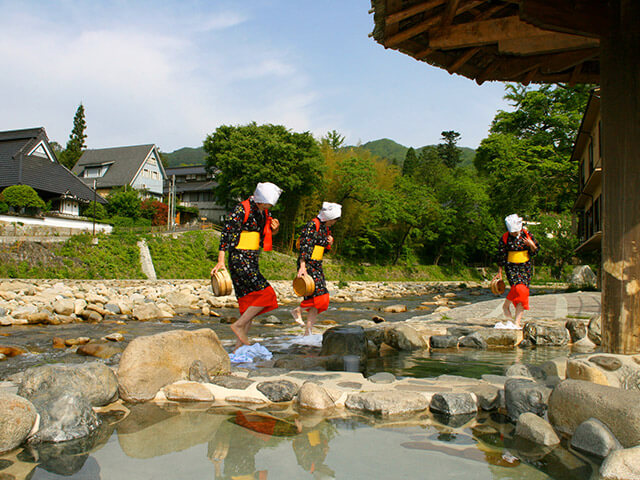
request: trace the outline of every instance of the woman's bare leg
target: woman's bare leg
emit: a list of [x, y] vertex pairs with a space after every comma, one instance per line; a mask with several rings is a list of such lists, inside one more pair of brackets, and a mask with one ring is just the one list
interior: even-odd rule
[[521, 320], [523, 316], [524, 312], [524, 308], [522, 304], [518, 303], [515, 308], [516, 312], [515, 319], [515, 324], [519, 327], [521, 327]]
[[318, 314], [318, 310], [314, 307], [311, 307], [308, 312], [307, 321], [305, 332], [305, 336], [307, 335], [311, 335], [312, 333], [312, 328], [315, 323], [317, 319]]
[[253, 318], [259, 314], [263, 307], [257, 306], [249, 306], [238, 320], [231, 325], [231, 329], [237, 338], [235, 350], [244, 344], [245, 345], [250, 345], [248, 334]]
[[511, 309], [510, 311], [511, 300], [505, 299], [505, 301], [502, 306], [505, 317], [511, 320], [512, 318]]
[[302, 319], [302, 310], [300, 306], [297, 307], [291, 311], [291, 313], [296, 323], [300, 325], [300, 326], [304, 326], [305, 324], [303, 320]]

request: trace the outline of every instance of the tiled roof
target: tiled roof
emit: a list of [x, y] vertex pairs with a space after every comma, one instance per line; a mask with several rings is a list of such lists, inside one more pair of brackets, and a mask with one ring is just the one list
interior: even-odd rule
[[[73, 172], [80, 177], [85, 167], [111, 164], [109, 168], [105, 174], [97, 179], [98, 183], [100, 187], [114, 187], [128, 185], [133, 181], [136, 174], [151, 151], [156, 146], [153, 144], [147, 144], [143, 145], [88, 150], [85, 151], [80, 159], [73, 168]], [[82, 180], [88, 184], [93, 184], [93, 178], [83, 178]], [[158, 161], [160, 162], [159, 154]]]

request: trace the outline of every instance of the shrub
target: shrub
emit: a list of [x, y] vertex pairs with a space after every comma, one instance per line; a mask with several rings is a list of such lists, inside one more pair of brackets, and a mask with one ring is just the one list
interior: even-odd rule
[[118, 189], [109, 195], [109, 202], [107, 208], [108, 212], [113, 216], [118, 216], [136, 219], [141, 216], [141, 202], [138, 191], [129, 187], [128, 189]]
[[97, 220], [101, 220], [107, 218], [107, 211], [105, 207], [101, 204], [97, 202], [89, 202], [91, 203], [81, 205], [81, 215], [86, 217], [93, 218]]
[[45, 209], [45, 202], [40, 198], [35, 190], [31, 187], [27, 185], [14, 185], [5, 188], [1, 194], [4, 202], [9, 206], [15, 209], [30, 208]]
[[163, 225], [167, 225], [168, 211], [168, 205], [164, 203], [154, 199], [149, 198], [142, 201], [141, 207], [141, 211], [142, 217], [147, 219], [151, 219], [153, 226]]
[[4, 214], [8, 212], [9, 207], [6, 202], [0, 201], [0, 214]]

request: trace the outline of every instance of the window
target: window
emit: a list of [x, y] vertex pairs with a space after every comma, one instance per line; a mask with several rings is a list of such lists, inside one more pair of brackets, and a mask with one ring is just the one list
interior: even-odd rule
[[601, 231], [601, 195], [594, 200], [593, 212], [594, 228], [594, 233], [600, 231]]
[[601, 121], [599, 121], [597, 127], [598, 132], [597, 136], [598, 138], [598, 154], [600, 160], [602, 157], [602, 144], [601, 125]]
[[589, 141], [588, 152], [589, 167], [588, 174], [592, 173], [594, 169], [594, 153], [593, 140]]

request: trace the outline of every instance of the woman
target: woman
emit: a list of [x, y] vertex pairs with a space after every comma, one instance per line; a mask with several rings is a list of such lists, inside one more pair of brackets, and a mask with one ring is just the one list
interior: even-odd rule
[[249, 345], [248, 333], [253, 319], [258, 315], [273, 310], [279, 306], [273, 289], [259, 270], [260, 247], [267, 251], [272, 249], [272, 236], [279, 230], [279, 221], [269, 215], [268, 209], [277, 203], [282, 190], [273, 183], [258, 183], [253, 196], [236, 206], [225, 223], [221, 236], [218, 260], [211, 273], [226, 269], [225, 264], [225, 252], [229, 250], [229, 270], [236, 296], [238, 300], [241, 317], [230, 326], [237, 338], [234, 351], [243, 345]]
[[313, 326], [317, 319], [318, 314], [328, 309], [329, 301], [329, 296], [323, 271], [322, 261], [324, 250], [330, 249], [333, 243], [333, 239], [330, 229], [341, 215], [341, 205], [335, 203], [323, 202], [322, 208], [317, 216], [305, 225], [300, 236], [300, 254], [297, 262], [298, 266], [297, 276], [310, 275], [314, 281], [315, 289], [311, 295], [304, 298], [299, 307], [293, 310], [292, 314], [296, 322], [303, 326], [302, 309], [309, 311], [304, 335], [311, 335]]
[[539, 249], [539, 244], [529, 232], [523, 228], [523, 219], [516, 214], [511, 214], [504, 219], [508, 231], [500, 238], [498, 246], [498, 272], [494, 278], [502, 280], [502, 271], [504, 266], [508, 281], [511, 287], [508, 295], [503, 305], [503, 311], [508, 320], [513, 317], [509, 306], [513, 303], [515, 310], [515, 324], [517, 328], [521, 328], [521, 320], [525, 310], [529, 310], [529, 287], [533, 271], [532, 257], [536, 255]]

